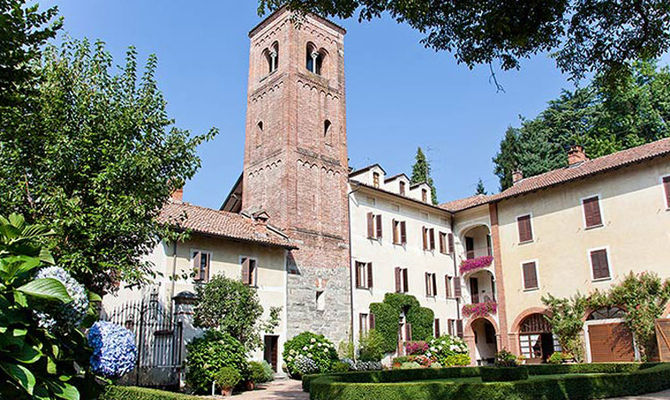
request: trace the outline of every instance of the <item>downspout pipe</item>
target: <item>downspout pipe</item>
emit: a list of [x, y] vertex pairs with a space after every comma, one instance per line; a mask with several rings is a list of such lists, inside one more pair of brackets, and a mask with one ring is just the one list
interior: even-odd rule
[[[450, 225], [451, 232], [454, 237], [454, 253], [453, 251], [452, 256], [454, 275], [454, 279], [460, 279], [458, 272], [458, 267], [457, 263], [456, 250], [455, 239], [456, 237], [454, 229], [454, 214], [451, 212]], [[461, 318], [460, 302], [460, 298], [455, 298], [456, 302], [457, 314], [457, 319], [460, 320]]]
[[[349, 255], [349, 273], [350, 271], [349, 281], [350, 291], [349, 289], [350, 297], [350, 339], [352, 344], [354, 344], [354, 348], [355, 350], [354, 337], [355, 337], [354, 330], [354, 323], [355, 319], [354, 312], [354, 290], [353, 286], [352, 281], [354, 275], [353, 266], [352, 238], [351, 225], [351, 196], [359, 190], [358, 187], [357, 189], [349, 191], [347, 195], [348, 219], [348, 225]], [[354, 351], [354, 360], [356, 357], [356, 351]]]

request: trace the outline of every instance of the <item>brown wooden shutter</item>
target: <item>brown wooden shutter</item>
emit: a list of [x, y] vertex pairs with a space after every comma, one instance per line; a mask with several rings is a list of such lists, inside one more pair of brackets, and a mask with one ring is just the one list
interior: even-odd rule
[[449, 252], [451, 255], [454, 251], [454, 238], [453, 233], [449, 233], [448, 236], [448, 246]]
[[523, 273], [524, 289], [534, 289], [538, 288], [538, 284], [536, 266], [536, 262], [530, 262], [522, 265]]
[[422, 227], [423, 248], [423, 250], [426, 250], [428, 248], [427, 229], [426, 227]]
[[432, 228], [431, 227], [429, 231], [430, 243], [430, 250], [434, 250], [435, 248], [435, 240], [434, 229]]
[[432, 274], [431, 275], [432, 290], [432, 295], [437, 296], [437, 287], [436, 274], [434, 273]]
[[376, 324], [375, 315], [371, 313], [369, 315], [369, 329], [372, 330], [376, 328]]
[[439, 319], [435, 319], [434, 322], [434, 330], [435, 336], [437, 339], [440, 335], [440, 321]]
[[369, 212], [368, 214], [367, 212], [367, 224], [368, 238], [373, 238], [374, 236], [374, 217], [373, 213]]
[[245, 285], [249, 285], [250, 283], [250, 261], [248, 258], [244, 258], [242, 262], [242, 281]]
[[463, 338], [463, 321], [460, 319], [456, 321], [456, 333], [458, 337]]
[[209, 282], [210, 270], [211, 254], [206, 254], [203, 256], [207, 257], [205, 259], [205, 274], [204, 279], [207, 283], [208, 280]]
[[367, 282], [368, 288], [373, 288], [373, 270], [372, 263], [368, 263], [367, 266]]
[[403, 288], [405, 293], [409, 291], [408, 284], [408, 270], [409, 269], [405, 268], [403, 270], [403, 282], [404, 286]]
[[525, 215], [517, 218], [517, 222], [518, 224], [519, 242], [527, 242], [532, 240], [533, 238], [531, 224], [531, 219], [530, 215]]
[[599, 200], [597, 196], [596, 196], [583, 200], [583, 205], [586, 223], [586, 227], [593, 227], [597, 226], [602, 225], [602, 220], [600, 211]]
[[401, 271], [400, 267], [396, 267], [395, 270], [395, 285], [396, 293], [400, 293], [401, 291]]
[[380, 215], [376, 215], [376, 236], [378, 239], [382, 238], [382, 231], [383, 233], [382, 226], [382, 216]]
[[439, 249], [440, 253], [445, 253], [446, 251], [446, 236], [443, 232], [439, 232]]
[[451, 336], [455, 335], [454, 334], [453, 329], [454, 320], [452, 319], [448, 319], [447, 322], [447, 333]]
[[361, 286], [361, 263], [357, 262], [355, 262], [355, 284], [357, 288], [360, 288]]
[[201, 268], [201, 259], [202, 255], [199, 251], [194, 253], [193, 262], [193, 266], [196, 272], [196, 274], [194, 278], [194, 280], [198, 281], [203, 280], [203, 276]]
[[459, 298], [462, 296], [461, 283], [459, 275], [454, 278], [454, 296], [455, 298]]
[[405, 221], [401, 221], [400, 224], [400, 229], [401, 235], [400, 233], [401, 238], [401, 242], [402, 244], [406, 244], [407, 243], [406, 230], [406, 223]]
[[429, 281], [430, 277], [430, 275], [429, 273], [425, 273], [425, 284], [426, 296], [430, 296], [431, 295], [430, 290], [430, 286], [431, 286]]
[[663, 178], [663, 184], [665, 192], [666, 200], [666, 205], [669, 209], [670, 207], [670, 176]]
[[607, 255], [607, 251], [604, 249], [591, 252], [591, 261], [593, 272], [593, 279], [602, 279], [611, 277], [610, 276]]
[[393, 242], [394, 244], [398, 244], [399, 242], [399, 223], [394, 218], [392, 221], [393, 238]]
[[450, 277], [447, 275], [445, 275], [445, 297], [448, 298], [449, 298], [451, 294], [450, 291]]

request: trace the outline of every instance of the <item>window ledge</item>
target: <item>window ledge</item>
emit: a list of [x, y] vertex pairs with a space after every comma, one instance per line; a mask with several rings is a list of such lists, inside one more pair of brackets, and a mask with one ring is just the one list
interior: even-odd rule
[[595, 283], [608, 281], [612, 280], [612, 277], [606, 277], [604, 278], [592, 279], [592, 282]]
[[524, 245], [528, 244], [533, 243], [535, 242], [534, 238], [529, 240], [523, 241], [521, 241], [517, 244], [520, 245]]
[[527, 293], [532, 292], [539, 291], [539, 287], [535, 287], [537, 288], [525, 288], [524, 287], [523, 292]]
[[585, 227], [585, 231], [590, 230], [592, 230], [604, 227], [604, 224], [600, 223], [602, 224], [590, 226]]

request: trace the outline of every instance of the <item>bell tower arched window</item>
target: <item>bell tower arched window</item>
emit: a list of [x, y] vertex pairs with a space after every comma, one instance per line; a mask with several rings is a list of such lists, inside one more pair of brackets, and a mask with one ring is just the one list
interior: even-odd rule
[[274, 42], [270, 48], [266, 48], [263, 52], [263, 57], [265, 58], [267, 65], [267, 73], [270, 74], [277, 70], [279, 65], [279, 47], [278, 42]]
[[262, 138], [263, 132], [263, 123], [264, 122], [260, 121], [257, 123], [256, 130], [256, 136], [255, 134], [256, 140], [256, 147], [261, 146], [263, 137]]
[[308, 43], [306, 47], [306, 69], [309, 71], [318, 75], [322, 75], [323, 71], [325, 57], [326, 53], [324, 49], [318, 50], [313, 43]]

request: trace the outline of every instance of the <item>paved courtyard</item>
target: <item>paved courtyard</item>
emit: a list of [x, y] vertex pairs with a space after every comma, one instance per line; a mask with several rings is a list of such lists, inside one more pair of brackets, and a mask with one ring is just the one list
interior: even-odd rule
[[[309, 400], [309, 395], [301, 390], [301, 382], [291, 380], [283, 379], [275, 381], [263, 388], [250, 392], [245, 392], [241, 394], [233, 396], [232, 399], [245, 400]], [[659, 393], [612, 399], [615, 400], [665, 400], [670, 399], [670, 389]], [[226, 399], [224, 396], [220, 399]]]

